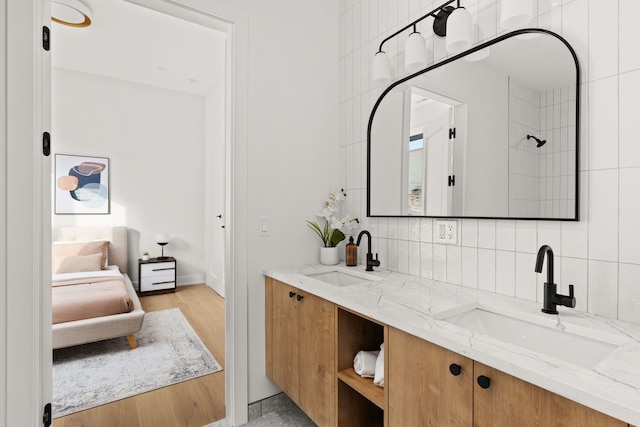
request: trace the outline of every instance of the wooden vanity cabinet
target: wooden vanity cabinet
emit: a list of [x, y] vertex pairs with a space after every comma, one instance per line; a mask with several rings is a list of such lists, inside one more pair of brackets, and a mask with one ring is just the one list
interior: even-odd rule
[[[627, 427], [628, 424], [536, 386], [505, 373], [474, 361], [474, 427], [494, 426], [499, 427], [510, 427], [514, 426], [514, 420], [518, 420], [518, 425], [543, 426], [618, 427]], [[483, 388], [479, 385], [477, 379], [480, 375], [490, 379], [489, 388]]]
[[399, 330], [389, 327], [388, 359], [389, 371], [387, 384], [389, 397], [389, 426], [471, 426], [473, 418], [473, 361], [470, 359]]
[[336, 414], [335, 405], [336, 388], [335, 349], [336, 336], [335, 307], [333, 303], [304, 292], [267, 276], [265, 289], [266, 311], [266, 374], [319, 426], [334, 426]]

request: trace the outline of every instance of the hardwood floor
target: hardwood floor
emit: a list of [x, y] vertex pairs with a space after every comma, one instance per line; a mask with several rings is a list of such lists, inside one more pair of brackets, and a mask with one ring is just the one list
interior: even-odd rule
[[[77, 413], [54, 419], [53, 427], [200, 427], [225, 417], [224, 396], [225, 387], [224, 370], [218, 372]], [[217, 361], [224, 367], [224, 299], [206, 285], [179, 286], [175, 293], [140, 297], [144, 310], [148, 312], [178, 307]]]

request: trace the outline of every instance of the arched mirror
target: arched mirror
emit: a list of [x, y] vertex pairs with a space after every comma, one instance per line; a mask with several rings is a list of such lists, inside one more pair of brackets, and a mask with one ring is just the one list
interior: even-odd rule
[[395, 82], [384, 91], [373, 108], [368, 125], [367, 216], [395, 216], [578, 220], [579, 66], [575, 52], [563, 38], [548, 30], [526, 29], [506, 34]]

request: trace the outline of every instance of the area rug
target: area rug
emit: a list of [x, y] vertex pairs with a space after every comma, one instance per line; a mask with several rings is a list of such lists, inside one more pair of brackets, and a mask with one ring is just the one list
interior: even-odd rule
[[125, 338], [117, 338], [58, 350], [54, 350], [53, 371], [53, 413], [55, 418], [101, 405], [180, 382], [216, 372], [223, 369], [207, 349], [178, 308], [171, 309], [146, 313], [141, 331], [135, 334], [138, 345], [137, 349], [131, 350]]

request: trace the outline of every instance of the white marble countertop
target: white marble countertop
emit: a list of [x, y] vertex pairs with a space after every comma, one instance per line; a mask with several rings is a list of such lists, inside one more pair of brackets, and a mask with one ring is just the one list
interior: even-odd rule
[[[378, 269], [367, 273], [362, 265], [355, 267], [314, 265], [287, 269], [265, 270], [264, 274], [275, 279], [453, 351], [638, 427], [640, 427], [640, 325], [587, 314], [564, 307], [558, 307], [558, 316], [541, 313], [541, 303], [529, 301]], [[586, 328], [595, 335], [602, 334], [618, 336], [622, 345], [591, 369], [501, 341], [442, 320], [437, 320], [438, 313], [473, 304], [477, 306], [490, 306], [512, 311], [532, 319], [539, 318], [543, 323], [555, 318], [557, 329], [563, 330], [567, 327]], [[377, 280], [349, 286], [336, 286], [305, 275], [337, 270], [347, 273], [375, 275]]]

